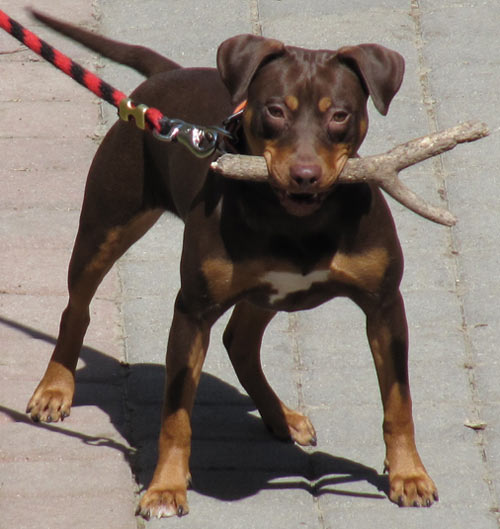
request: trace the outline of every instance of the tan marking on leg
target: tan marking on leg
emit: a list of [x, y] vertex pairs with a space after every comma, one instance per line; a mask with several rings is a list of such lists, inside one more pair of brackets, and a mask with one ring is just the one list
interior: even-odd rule
[[180, 516], [189, 513], [187, 498], [187, 487], [190, 476], [189, 463], [191, 448], [191, 414], [200, 377], [209, 341], [210, 325], [176, 309], [172, 323], [167, 351], [165, 397], [162, 416], [162, 422], [158, 447], [158, 460], [151, 483], [140, 502], [140, 513], [146, 517], [159, 517]]
[[260, 263], [254, 262], [250, 262], [237, 265], [228, 260], [221, 258], [206, 259], [202, 265], [203, 273], [207, 281], [210, 294], [216, 303], [222, 303], [236, 296], [240, 293], [258, 283], [258, 279], [263, 272], [263, 267]]
[[[89, 321], [89, 304], [101, 281], [118, 257], [152, 225], [161, 214], [161, 209], [140, 214], [124, 226], [110, 230], [105, 240], [87, 266], [74, 272], [69, 282], [70, 298], [68, 305], [62, 315], [58, 340], [45, 374], [30, 401], [27, 409], [34, 420], [49, 421], [58, 421], [69, 415], [75, 387], [74, 375], [80, 350]], [[82, 254], [75, 251], [72, 258], [73, 268], [81, 262]], [[81, 240], [75, 244], [75, 249], [83, 244]]]
[[339, 251], [330, 263], [330, 268], [334, 278], [342, 282], [373, 292], [377, 291], [385, 275], [389, 262], [389, 256], [385, 248], [372, 248], [360, 254], [346, 254]]
[[163, 212], [161, 209], [155, 209], [140, 214], [135, 217], [126, 224], [112, 229], [108, 233], [106, 239], [99, 247], [99, 251], [88, 265], [87, 270], [90, 272], [95, 271], [106, 270], [135, 242], [156, 222]]
[[367, 313], [367, 334], [376, 368], [384, 410], [384, 419], [383, 428], [386, 447], [385, 467], [389, 473], [390, 499], [401, 506], [430, 506], [438, 497], [435, 485], [427, 473], [418, 453], [415, 442], [412, 408], [407, 366], [408, 336], [404, 305], [400, 293], [392, 301], [386, 300], [384, 304]]

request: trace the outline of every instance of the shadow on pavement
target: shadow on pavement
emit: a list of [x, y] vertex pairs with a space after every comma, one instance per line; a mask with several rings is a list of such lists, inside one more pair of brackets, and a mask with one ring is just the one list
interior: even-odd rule
[[[191, 469], [193, 476], [193, 489], [201, 494], [226, 501], [231, 501], [249, 497], [265, 489], [300, 489], [316, 497], [327, 494], [345, 495], [354, 497], [385, 498], [388, 493], [388, 481], [386, 475], [380, 475], [373, 469], [356, 462], [309, 449], [305, 450], [292, 443], [278, 442], [265, 428], [250, 399], [236, 388], [212, 375], [203, 373], [193, 413], [193, 446], [191, 458]], [[79, 439], [86, 444], [109, 447], [120, 451], [130, 463], [140, 487], [145, 489], [151, 479], [157, 455], [156, 445], [159, 429], [165, 367], [155, 364], [124, 365], [94, 348], [84, 347], [80, 357], [86, 365], [77, 371], [77, 386], [73, 406], [97, 406], [108, 415], [112, 424], [127, 441], [129, 446], [109, 438], [93, 436], [65, 428], [65, 424], [34, 424], [25, 413], [0, 406], [0, 411], [16, 421]], [[17, 322], [0, 317], [0, 324], [13, 328], [33, 338], [54, 344], [56, 338]], [[103, 389], [110, 384], [121, 393], [121, 406], [109, 401]], [[346, 490], [341, 486], [357, 482], [369, 483], [374, 490], [366, 492]]]

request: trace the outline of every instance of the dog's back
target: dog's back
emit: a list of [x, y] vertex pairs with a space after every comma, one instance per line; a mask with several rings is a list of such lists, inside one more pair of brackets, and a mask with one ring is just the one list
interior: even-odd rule
[[[113, 40], [32, 9], [31, 13], [35, 18], [51, 28], [109, 59], [134, 69], [149, 79], [130, 94], [134, 102], [143, 104], [160, 109], [166, 116], [201, 125], [220, 125], [233, 109], [227, 89], [223, 83], [217, 70], [212, 68], [186, 68], [149, 48]], [[154, 155], [145, 157], [159, 161], [156, 167], [150, 168], [149, 174], [156, 174], [145, 187], [146, 199], [152, 202], [151, 206], [164, 208], [182, 218], [186, 215], [194, 199], [203, 185], [208, 171], [209, 162], [193, 157], [191, 153], [156, 140], [150, 133], [144, 136], [145, 148]], [[110, 136], [123, 135], [127, 136], [125, 143], [130, 139], [130, 126], [117, 122]], [[101, 151], [107, 149], [99, 149], [96, 158], [98, 164]], [[138, 142], [143, 142], [139, 134], [134, 134]]]

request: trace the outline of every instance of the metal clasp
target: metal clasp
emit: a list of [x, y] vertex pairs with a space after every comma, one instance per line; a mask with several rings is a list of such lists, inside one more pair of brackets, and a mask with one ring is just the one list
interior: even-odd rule
[[[193, 155], [199, 158], [205, 158], [211, 156], [220, 147], [222, 137], [231, 137], [231, 133], [225, 129], [217, 126], [207, 127], [199, 126], [188, 123], [178, 119], [171, 119], [164, 117], [160, 120], [161, 132], [154, 128], [152, 132], [155, 138], [167, 142], [178, 142], [188, 149]], [[143, 104], [135, 105], [130, 98], [124, 98], [119, 105], [119, 117], [123, 120], [128, 122], [132, 117], [137, 127], [143, 130], [146, 128], [146, 114], [150, 107]]]
[[126, 122], [130, 121], [130, 118], [133, 118], [137, 127], [142, 130], [145, 130], [146, 126], [146, 113], [149, 109], [149, 107], [143, 104], [135, 105], [130, 98], [125, 98], [120, 102], [119, 107], [119, 117]]
[[171, 142], [176, 141], [184, 146], [194, 155], [199, 158], [205, 158], [211, 156], [219, 147], [220, 136], [229, 135], [225, 129], [218, 127], [208, 127], [198, 126], [176, 119], [168, 119], [163, 124], [163, 129], [167, 128], [168, 132], [164, 134], [154, 130], [153, 135], [161, 141]]

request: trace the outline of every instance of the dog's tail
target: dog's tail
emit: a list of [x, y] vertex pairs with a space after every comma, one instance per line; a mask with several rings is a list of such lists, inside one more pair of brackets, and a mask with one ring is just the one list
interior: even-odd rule
[[128, 44], [109, 39], [92, 32], [52, 17], [31, 8], [30, 11], [35, 18], [51, 28], [66, 36], [67, 36], [109, 59], [132, 68], [147, 77], [149, 77], [155, 74], [181, 68], [180, 65], [150, 49], [142, 46]]

